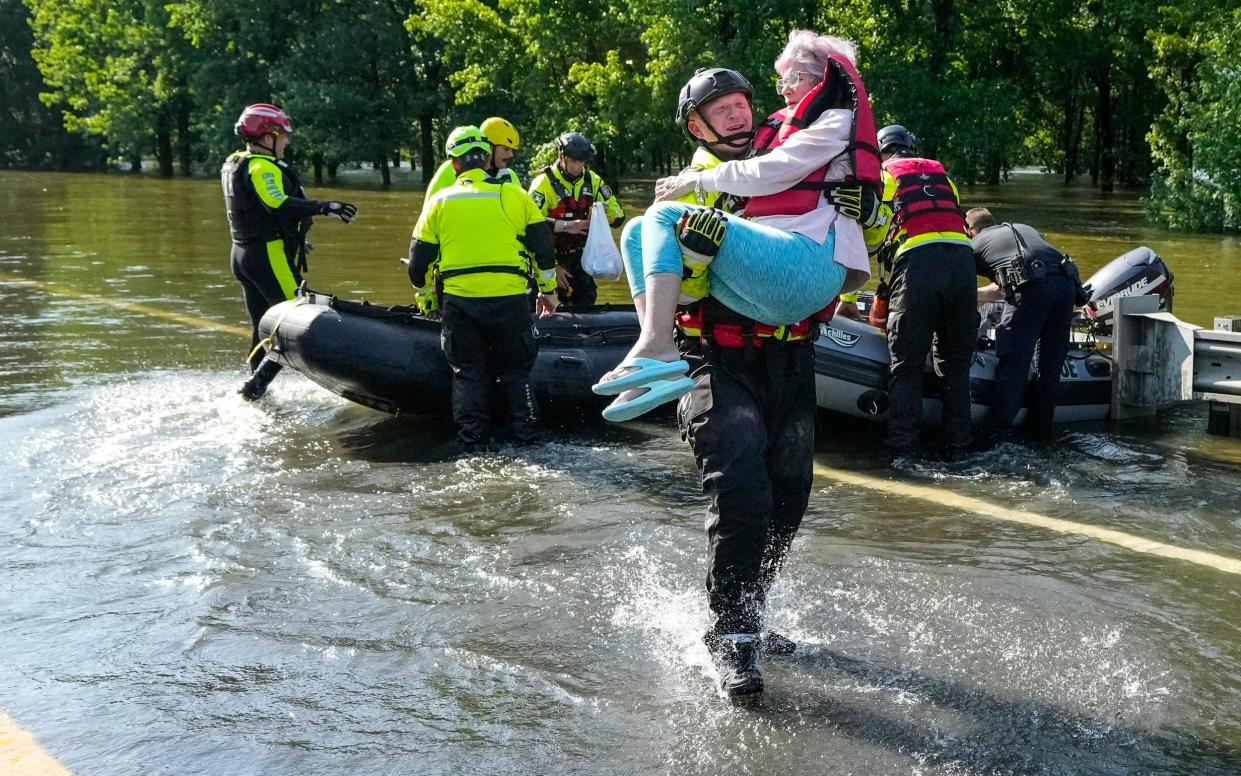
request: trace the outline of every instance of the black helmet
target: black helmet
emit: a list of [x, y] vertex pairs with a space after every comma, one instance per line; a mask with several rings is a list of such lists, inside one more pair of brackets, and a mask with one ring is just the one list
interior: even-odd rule
[[725, 68], [699, 68], [682, 88], [679, 95], [675, 118], [677, 123], [682, 129], [686, 128], [690, 113], [694, 109], [724, 95], [743, 92], [752, 101], [753, 93], [752, 85], [737, 71]]
[[883, 127], [877, 134], [878, 145], [881, 156], [886, 154], [890, 151], [894, 153], [903, 153], [912, 154], [916, 148], [917, 137], [902, 125], [894, 124]]
[[585, 136], [577, 132], [566, 132], [556, 139], [556, 151], [571, 159], [588, 163], [593, 159], [595, 148]]

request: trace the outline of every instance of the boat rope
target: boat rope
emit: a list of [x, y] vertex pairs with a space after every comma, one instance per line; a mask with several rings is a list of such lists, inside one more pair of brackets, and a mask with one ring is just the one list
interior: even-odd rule
[[309, 302], [309, 297], [303, 296], [297, 298], [295, 302], [286, 309], [277, 320], [268, 336], [257, 343], [247, 357], [247, 362], [251, 359], [263, 348], [272, 346], [275, 337], [280, 326], [288, 315], [293, 309]]

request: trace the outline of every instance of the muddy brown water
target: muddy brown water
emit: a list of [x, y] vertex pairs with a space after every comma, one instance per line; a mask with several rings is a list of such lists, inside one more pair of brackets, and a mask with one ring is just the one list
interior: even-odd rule
[[[9, 315], [0, 331], [0, 706], [76, 774], [1027, 774], [1241, 774], [1241, 593], [1236, 575], [886, 493], [881, 483], [896, 479], [1239, 559], [1241, 441], [1206, 436], [1204, 409], [1188, 405], [1149, 422], [1064, 428], [1055, 451], [1006, 450], [951, 469], [923, 464], [892, 473], [872, 461], [869, 429], [824, 417], [817, 462], [870, 476], [877, 488], [820, 480], [771, 610], [771, 624], [803, 643], [795, 657], [767, 661], [768, 697], [755, 708], [733, 708], [717, 698], [699, 637], [704, 627], [702, 511], [691, 455], [668, 425], [562, 423], [539, 450], [453, 458], [450, 424], [439, 418], [392, 418], [345, 402], [293, 374], [282, 375], [265, 401], [248, 406], [232, 393], [242, 376], [243, 337], [196, 323], [244, 324], [239, 289], [227, 270], [227, 239], [217, 183], [206, 181], [0, 172], [0, 296]], [[965, 201], [1041, 227], [1089, 271], [1140, 243], [1156, 249], [1177, 272], [1177, 314], [1197, 324], [1241, 309], [1241, 248], [1235, 238], [1172, 235], [1142, 224], [1140, 202], [1030, 177], [997, 189], [966, 189]], [[410, 301], [401, 266], [420, 195], [356, 185], [313, 193], [357, 202], [360, 221], [316, 225], [309, 278], [316, 288], [387, 303]]]

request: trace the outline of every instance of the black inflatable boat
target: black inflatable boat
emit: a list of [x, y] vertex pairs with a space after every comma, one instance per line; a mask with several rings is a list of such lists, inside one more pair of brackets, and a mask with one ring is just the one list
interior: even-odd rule
[[[357, 403], [390, 413], [446, 411], [450, 405], [450, 370], [440, 347], [440, 323], [421, 316], [414, 307], [384, 307], [341, 299], [303, 288], [297, 298], [271, 307], [259, 325], [263, 337], [270, 336], [280, 361], [328, 390]], [[636, 339], [640, 330], [634, 308], [603, 305], [582, 312], [560, 313], [537, 322], [539, 353], [532, 374], [532, 386], [544, 410], [603, 408], [611, 398], [595, 396], [589, 388], [622, 360]]]
[[[450, 406], [450, 372], [439, 346], [439, 323], [420, 316], [413, 307], [379, 307], [306, 290], [297, 298], [272, 307], [261, 322], [262, 336], [270, 336], [280, 361], [339, 396], [385, 412], [443, 412]], [[545, 411], [599, 411], [611, 398], [595, 396], [589, 388], [621, 361], [640, 331], [632, 306], [604, 305], [540, 319], [536, 325], [540, 350], [532, 375], [532, 387]], [[1093, 293], [1081, 319], [1083, 326], [1063, 365], [1057, 422], [1106, 419], [1110, 408], [1112, 361], [1107, 355], [1112, 300], [1119, 295], [1158, 294], [1164, 309], [1171, 309], [1172, 275], [1161, 259], [1149, 248], [1138, 248], [1110, 262], [1087, 281]], [[888, 356], [884, 334], [864, 323], [838, 318], [823, 326], [816, 342], [816, 382], [819, 407], [864, 419], [882, 420], [886, 417]], [[990, 407], [996, 361], [993, 346], [993, 323], [984, 315], [971, 375], [974, 421], [980, 422]], [[938, 384], [928, 369], [923, 412], [928, 422], [938, 422]]]

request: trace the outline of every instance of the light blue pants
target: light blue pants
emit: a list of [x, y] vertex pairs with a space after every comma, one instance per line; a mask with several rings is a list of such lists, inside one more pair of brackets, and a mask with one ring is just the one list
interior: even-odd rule
[[[802, 320], [825, 307], [839, 291], [845, 276], [845, 268], [834, 261], [835, 231], [830, 232], [822, 246], [805, 236], [764, 226], [733, 216], [726, 216], [727, 226], [724, 240], [708, 271], [711, 296], [737, 313], [767, 324], [786, 325]], [[682, 273], [682, 255], [676, 236], [676, 226], [683, 214], [696, 206], [674, 202], [661, 202], [653, 205], [642, 216], [629, 221], [622, 235], [621, 245], [631, 291], [635, 296], [645, 291], [645, 277], [653, 273]]]

